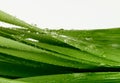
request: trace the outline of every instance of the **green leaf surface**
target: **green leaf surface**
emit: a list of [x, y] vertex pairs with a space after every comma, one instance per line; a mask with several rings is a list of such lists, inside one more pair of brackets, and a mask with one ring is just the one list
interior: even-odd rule
[[25, 78], [17, 79], [17, 80], [26, 82], [35, 83], [119, 83], [120, 81], [120, 73], [118, 72], [98, 72], [96, 73], [79, 73], [65, 74], [52, 75], [44, 76], [40, 76]]
[[[115, 71], [120, 71], [119, 70], [120, 64], [120, 28], [91, 30], [53, 30], [41, 29], [35, 26], [29, 24], [13, 16], [2, 11], [0, 11], [0, 21], [18, 26], [20, 27], [18, 28], [14, 28], [0, 27], [0, 76], [3, 77], [11, 77], [15, 78], [19, 77], [19, 79], [11, 79], [13, 80], [8, 79], [0, 78], [0, 83], [20, 83], [24, 82], [33, 83], [119, 83], [120, 81], [120, 73]], [[110, 71], [114, 71], [115, 72], [108, 72]], [[88, 73], [86, 72], [91, 72], [92, 73]], [[74, 73], [77, 72], [79, 73]]]
[[0, 77], [0, 83], [29, 83], [27, 82], [17, 81], [13, 80]]
[[[43, 34], [34, 34], [29, 32], [29, 33], [26, 32], [22, 33], [22, 32], [15, 29], [16, 30], [10, 29], [9, 28], [9, 33], [11, 30], [11, 34], [14, 34], [14, 32], [17, 32], [18, 34], [14, 35], [14, 39], [16, 36], [16, 39], [19, 34], [19, 37], [22, 37], [17, 41], [23, 42], [21, 41], [26, 42], [26, 44], [32, 45], [31, 44], [37, 47], [41, 48], [45, 50], [48, 50], [54, 52], [61, 53], [62, 55], [66, 55], [71, 57], [76, 58], [77, 61], [79, 62], [79, 61], [83, 63], [89, 63], [95, 65], [101, 66], [102, 65], [100, 64], [105, 64], [103, 65], [102, 66], [106, 65], [104, 66], [118, 66], [119, 64], [120, 63], [110, 60], [109, 60], [99, 57], [96, 56], [85, 52], [77, 49], [64, 46], [64, 47], [62, 46], [52, 45], [45, 42], [43, 43], [40, 41], [43, 39], [39, 40], [42, 36], [41, 35]], [[39, 43], [37, 42], [26, 40], [28, 38], [35, 39], [39, 41]], [[3, 32], [6, 32], [5, 28]], [[21, 34], [24, 34], [24, 36], [21, 36]], [[53, 40], [50, 42], [54, 42]], [[65, 58], [64, 56], [63, 58]], [[3, 31], [3, 28], [2, 29]], [[78, 59], [80, 60], [77, 60]], [[84, 61], [85, 60], [87, 61]]]

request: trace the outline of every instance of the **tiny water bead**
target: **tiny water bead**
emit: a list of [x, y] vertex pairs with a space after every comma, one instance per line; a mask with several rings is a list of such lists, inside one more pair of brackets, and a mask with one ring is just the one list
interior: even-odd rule
[[55, 34], [55, 36], [59, 35], [55, 32], [51, 32], [51, 35], [54, 36]]
[[31, 38], [27, 38], [24, 40], [27, 40], [35, 42], [40, 42], [38, 40]]
[[109, 66], [105, 64], [105, 63], [101, 63], [98, 65], [103, 66]]
[[58, 35], [63, 38], [68, 38], [68, 36], [62, 35]]
[[16, 36], [12, 34], [11, 36], [13, 37]]
[[64, 39], [64, 42], [67, 43], [69, 41], [66, 39]]
[[29, 33], [32, 31], [27, 31]]
[[98, 53], [101, 57], [103, 54], [105, 52], [99, 49], [97, 49], [96, 45], [92, 44], [91, 43], [80, 40], [75, 39], [75, 38], [64, 35], [60, 35], [55, 32], [51, 32], [52, 37], [59, 39], [60, 41], [64, 41], [64, 42], [73, 46], [80, 49], [81, 50], [85, 51], [98, 55]]
[[93, 40], [92, 38], [88, 37], [87, 37], [84, 39], [88, 41]]
[[36, 34], [39, 34], [39, 32], [36, 32]]

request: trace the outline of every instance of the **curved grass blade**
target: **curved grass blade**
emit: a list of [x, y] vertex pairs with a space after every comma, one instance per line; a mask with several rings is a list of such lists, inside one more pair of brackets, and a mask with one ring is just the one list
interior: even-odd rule
[[[51, 51], [50, 50], [55, 52], [60, 53], [63, 55], [65, 55], [75, 58], [80, 59], [79, 61], [78, 59], [78, 63], [80, 60], [82, 63], [82, 59], [85, 60], [90, 63], [89, 61], [93, 62], [93, 64], [98, 64], [96, 65], [101, 66], [102, 63], [102, 66], [109, 66], [107, 65], [112, 66], [117, 66], [120, 64], [118, 62], [112, 61], [99, 57], [92, 55], [82, 51], [71, 48], [65, 47], [55, 45], [45, 44], [47, 43], [42, 43], [39, 39], [39, 36], [36, 36], [39, 34], [36, 34], [24, 32], [19, 31], [15, 29], [16, 30], [10, 29], [6, 30], [5, 28], [4, 31], [2, 27], [2, 31], [5, 32], [7, 31], [6, 35], [8, 32], [10, 36], [10, 32], [12, 34], [14, 34], [14, 32], [18, 32], [17, 33], [17, 34], [13, 36], [16, 37], [15, 39], [17, 39], [17, 35], [18, 36], [21, 37], [18, 41], [22, 42], [21, 41], [26, 42], [26, 44], [29, 43], [27, 44], [31, 44], [37, 47], [39, 47], [43, 49], [47, 50]], [[33, 38], [39, 41], [39, 43], [37, 42], [35, 42], [24, 40], [28, 38]], [[24, 37], [20, 35], [23, 34], [24, 34]], [[42, 37], [43, 36], [40, 37], [41, 39]]]
[[63, 35], [58, 35], [57, 33], [53, 32], [52, 33], [46, 32], [45, 31], [33, 26], [29, 24], [24, 22], [24, 21], [18, 19], [2, 11], [0, 11], [0, 15], [1, 19], [0, 20], [4, 22], [16, 25], [25, 27], [26, 28], [32, 29], [33, 31], [37, 31], [41, 33], [42, 32], [47, 34], [45, 35], [51, 36], [51, 37], [56, 39], [62, 42], [64, 42], [70, 45], [80, 49], [84, 51], [86, 51], [96, 55], [101, 55], [99, 56], [103, 55], [103, 51], [100, 50], [96, 48], [94, 44], [90, 44], [90, 43], [79, 40], [78, 42], [75, 38], [68, 37]]
[[29, 60], [16, 57], [10, 56], [12, 55], [0, 54], [0, 67], [1, 65], [0, 70], [0, 75], [4, 75], [5, 77], [5, 75], [15, 77], [26, 77], [42, 75], [58, 74], [62, 73], [66, 73], [75, 72], [74, 70], [77, 70], [73, 68], [70, 68], [59, 66], [52, 65], [44, 63], [37, 62]]
[[52, 75], [44, 76], [40, 76], [25, 78], [17, 79], [17, 80], [26, 82], [35, 83], [90, 83], [88, 82], [95, 83], [119, 83], [120, 81], [120, 73], [118, 72], [99, 72], [95, 73], [79, 73], [65, 74]]
[[[0, 11], [1, 15], [1, 20], [0, 18], [1, 21], [13, 24], [20, 26], [22, 26], [26, 28], [32, 29], [33, 31], [37, 31], [41, 33], [42, 32], [47, 34], [45, 35], [51, 36], [51, 38], [54, 38], [69, 45], [73, 46], [79, 49], [90, 53], [97, 56], [105, 58], [104, 57], [104, 56], [108, 56], [108, 52], [107, 54], [103, 49], [101, 49], [94, 44], [92, 43], [87, 42], [80, 40], [78, 40], [75, 38], [63, 35], [59, 35], [55, 32], [50, 33], [47, 31], [46, 33], [44, 30], [38, 29], [38, 28], [28, 24], [10, 15], [5, 13], [6, 12]], [[112, 59], [117, 59], [115, 58], [110, 56], [109, 55], [110, 59], [114, 58]], [[8, 17], [7, 19], [5, 18]], [[30, 25], [28, 26], [25, 25]]]
[[17, 81], [13, 80], [0, 77], [0, 83], [29, 83], [27, 82]]
[[[82, 40], [87, 42], [94, 43], [95, 46], [101, 50], [104, 51], [103, 55], [101, 57], [112, 60], [120, 62], [119, 57], [120, 59], [120, 28], [114, 28], [112, 29], [95, 30], [66, 30], [56, 31], [57, 33], [73, 37], [77, 39], [78, 40]], [[97, 54], [96, 56], [98, 56]]]
[[[31, 46], [26, 45], [12, 40], [2, 37], [0, 37], [0, 40], [3, 40], [1, 41], [0, 42], [0, 43], [2, 47], [7, 47], [5, 48], [0, 48], [1, 49], [0, 52], [3, 53], [12, 54], [12, 55], [28, 59], [33, 59], [37, 61], [42, 61], [46, 63], [55, 64], [57, 64], [57, 61], [60, 66], [60, 64], [65, 66], [66, 64], [66, 67], [68, 63], [69, 64], [69, 66], [74, 66], [75, 65], [80, 67], [80, 63], [82, 66], [84, 64], [84, 67], [89, 65], [86, 64], [86, 66], [84, 63], [82, 63], [74, 61], [67, 59], [61, 58], [58, 56], [54, 56], [54, 54], [50, 54], [49, 52], [40, 50], [40, 49], [35, 48]], [[67, 64], [67, 61], [71, 62], [70, 65], [68, 62]], [[12, 51], [10, 52], [7, 51]], [[17, 48], [16, 46], [17, 44]], [[56, 55], [58, 55], [57, 53]], [[15, 49], [17, 50], [14, 50]], [[78, 64], [75, 64], [76, 63]]]

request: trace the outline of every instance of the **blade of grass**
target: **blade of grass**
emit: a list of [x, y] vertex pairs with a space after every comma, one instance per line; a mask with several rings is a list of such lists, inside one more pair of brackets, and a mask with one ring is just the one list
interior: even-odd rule
[[27, 23], [25, 23], [25, 22], [18, 19], [2, 11], [0, 11], [0, 15], [1, 19], [0, 20], [4, 22], [16, 25], [25, 27], [26, 28], [34, 30], [32, 31], [37, 31], [41, 33], [41, 32], [46, 33], [46, 35], [52, 36], [51, 37], [56, 39], [62, 42], [64, 42], [70, 45], [82, 50], [85, 51], [89, 52], [93, 54], [101, 56], [102, 54], [103, 56], [104, 51], [98, 49], [98, 47], [97, 49], [95, 45], [84, 41], [79, 40], [78, 42], [75, 38], [69, 37], [62, 35], [58, 35], [58, 34], [54, 32], [50, 33], [48, 31], [46, 32], [42, 30]]
[[[38, 28], [31, 25], [31, 26], [28, 24], [10, 15], [5, 13], [6, 12], [0, 11], [1, 15], [1, 20], [0, 18], [1, 21], [13, 24], [20, 26], [22, 26], [26, 28], [32, 29], [33, 31], [37, 31], [41, 33], [42, 32], [47, 34], [45, 35], [48, 35], [60, 41], [75, 47], [79, 49], [90, 53], [96, 55], [100, 57], [103, 57], [104, 59], [104, 56], [107, 56], [107, 52], [106, 54], [105, 51], [97, 47], [95, 44], [87, 42], [80, 40], [78, 40], [75, 38], [63, 35], [59, 35], [55, 32], [49, 33], [48, 31], [46, 32]], [[4, 17], [9, 17], [7, 19]], [[30, 26], [25, 26], [28, 25]], [[110, 58], [112, 58], [111, 56]]]
[[[39, 40], [38, 36], [36, 37], [37, 34], [27, 33], [26, 32], [22, 33], [22, 32], [17, 30], [17, 31], [16, 30], [15, 28], [15, 30], [11, 29], [8, 29], [7, 32], [11, 32], [11, 34], [15, 34], [14, 33], [15, 32], [17, 32], [19, 34], [20, 34], [19, 37], [21, 37], [18, 41], [23, 41], [25, 42], [29, 44], [33, 44], [34, 46], [39, 47], [43, 49], [51, 50], [56, 52], [64, 54], [74, 58], [74, 57], [80, 59], [81, 62], [81, 59], [89, 61], [96, 63], [94, 64], [99, 63], [96, 65], [100, 65], [101, 67], [101, 64], [105, 64], [105, 66], [108, 65], [116, 66], [114, 65], [118, 66], [120, 64], [118, 62], [114, 63], [116, 62], [112, 61], [98, 57], [95, 56], [84, 52], [79, 50], [71, 49], [73, 48], [69, 49], [71, 48], [62, 47], [54, 45], [47, 44], [43, 43], [42, 44], [40, 40], [38, 44], [38, 42], [34, 42], [25, 40], [27, 37], [30, 38], [34, 38]], [[24, 34], [25, 37], [24, 38], [23, 36], [24, 40], [22, 40], [22, 37], [20, 35], [23, 34]], [[15, 37], [17, 35], [18, 36], [17, 34], [15, 33], [16, 34], [16, 35], [13, 36]], [[6, 30], [7, 29], [3, 30], [6, 31]]]
[[119, 50], [120, 46], [120, 28], [112, 28], [114, 29], [110, 29], [96, 30], [81, 30], [83, 31], [77, 30], [71, 30], [67, 31], [67, 30], [56, 31], [57, 33], [73, 37], [79, 39], [77, 40], [82, 40], [88, 42], [94, 43], [94, 45], [96, 45], [99, 49], [104, 51], [104, 53], [102, 57], [104, 57], [104, 58], [116, 61], [120, 62], [118, 61], [120, 61], [118, 57], [120, 57], [120, 48]]
[[44, 76], [40, 76], [25, 78], [17, 79], [17, 80], [26, 82], [35, 83], [119, 83], [120, 81], [120, 73], [118, 72], [98, 72], [96, 73], [78, 73], [66, 74], [52, 75]]
[[[59, 56], [64, 58], [73, 60], [84, 63], [89, 63], [87, 62], [83, 60], [77, 60], [76, 58], [76, 60], [72, 58], [64, 56], [60, 56], [62, 55]], [[3, 42], [2, 46], [6, 43], [3, 41], [2, 44]], [[95, 65], [95, 63], [92, 63], [92, 65]], [[10, 47], [13, 45], [11, 44], [10, 43], [11, 46]], [[7, 45], [6, 45], [7, 47], [9, 46]], [[23, 48], [23, 47], [24, 46], [20, 47]], [[90, 60], [89, 62], [90, 65]], [[17, 45], [19, 45], [18, 43]], [[15, 44], [15, 43], [14, 42], [14, 44]], [[12, 48], [13, 48], [13, 47], [12, 46]], [[26, 49], [27, 49], [27, 48], [26, 47]]]
[[29, 83], [27, 82], [17, 81], [13, 80], [0, 77], [0, 83]]
[[16, 57], [10, 56], [12, 55], [0, 54], [0, 66], [1, 64], [0, 71], [0, 75], [14, 76], [14, 77], [18, 76], [16, 77], [28, 77], [33, 76], [37, 75], [35, 76], [41, 75], [56, 74], [65, 73], [76, 72], [73, 70], [77, 70], [73, 68], [70, 68], [59, 66], [52, 65], [38, 62], [33, 61], [29, 60]]

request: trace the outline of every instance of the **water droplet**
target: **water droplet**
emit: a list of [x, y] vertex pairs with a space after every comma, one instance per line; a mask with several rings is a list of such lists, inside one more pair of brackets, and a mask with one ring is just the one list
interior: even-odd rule
[[85, 40], [89, 41], [93, 39], [91, 38], [87, 38], [89, 37], [85, 38]]
[[36, 34], [39, 34], [39, 32], [36, 32]]
[[104, 63], [100, 63], [101, 67], [102, 66], [106, 65]]
[[64, 39], [64, 42], [67, 43], [69, 41], [66, 39]]
[[96, 49], [96, 46], [92, 44], [90, 45], [88, 45], [87, 48], [90, 49]]
[[10, 35], [13, 36], [14, 38], [14, 35]]
[[30, 31], [26, 31], [29, 33], [30, 33]]
[[59, 35], [59, 36], [65, 38], [69, 38], [67, 36], [63, 35]]
[[55, 32], [51, 32], [51, 35], [59, 35]]
[[32, 38], [28, 38], [24, 39], [27, 40], [35, 42], [39, 42], [39, 41]]

